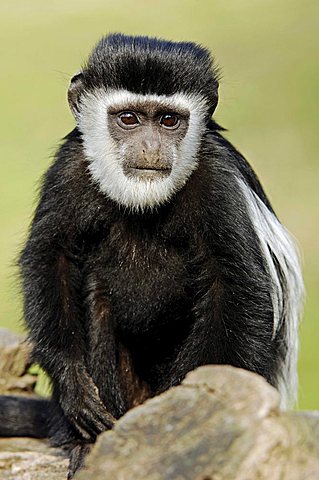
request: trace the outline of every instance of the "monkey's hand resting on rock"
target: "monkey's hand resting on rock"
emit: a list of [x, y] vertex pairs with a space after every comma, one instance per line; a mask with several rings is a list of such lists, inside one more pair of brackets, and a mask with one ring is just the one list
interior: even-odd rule
[[61, 395], [61, 407], [69, 421], [85, 440], [95, 440], [96, 436], [102, 432], [113, 427], [115, 419], [107, 410], [103, 404], [99, 396], [98, 389], [91, 378], [86, 371], [84, 367], [80, 366], [76, 366], [74, 371], [65, 379], [69, 387], [65, 389], [65, 382]]

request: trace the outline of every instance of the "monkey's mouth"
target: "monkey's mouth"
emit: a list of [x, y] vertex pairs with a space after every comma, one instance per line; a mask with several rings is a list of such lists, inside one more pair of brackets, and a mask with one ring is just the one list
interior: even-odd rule
[[124, 173], [129, 177], [133, 178], [138, 178], [150, 180], [155, 179], [168, 177], [171, 173], [172, 169], [168, 167], [149, 166], [145, 167], [137, 166], [128, 166], [130, 165], [124, 167]]

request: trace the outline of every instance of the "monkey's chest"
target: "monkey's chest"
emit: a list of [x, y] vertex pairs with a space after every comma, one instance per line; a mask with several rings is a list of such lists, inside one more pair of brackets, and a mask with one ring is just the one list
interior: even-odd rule
[[[89, 260], [87, 269], [86, 286], [90, 302], [107, 306], [108, 320], [121, 332], [127, 336], [147, 336], [160, 337], [174, 331], [180, 325], [187, 325], [192, 307], [192, 286], [184, 255], [180, 254], [177, 249], [172, 246], [168, 246], [156, 241], [141, 241], [131, 238], [125, 242], [112, 238], [102, 243]], [[102, 310], [91, 304], [91, 314]]]

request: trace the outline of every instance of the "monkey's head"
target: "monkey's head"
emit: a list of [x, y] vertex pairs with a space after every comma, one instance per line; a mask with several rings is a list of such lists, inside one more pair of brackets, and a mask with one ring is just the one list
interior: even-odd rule
[[212, 60], [207, 50], [195, 44], [183, 42], [176, 43], [145, 37], [134, 37], [114, 34], [103, 38], [96, 46], [83, 70], [72, 78], [68, 94], [69, 103], [81, 133], [89, 170], [94, 180], [105, 194], [120, 204], [135, 210], [152, 208], [165, 202], [184, 185], [198, 164], [197, 155], [203, 134], [217, 104], [218, 96], [218, 80], [212, 64]]

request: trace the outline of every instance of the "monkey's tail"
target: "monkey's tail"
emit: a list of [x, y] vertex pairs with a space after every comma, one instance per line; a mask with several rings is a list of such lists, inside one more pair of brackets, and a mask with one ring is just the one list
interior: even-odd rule
[[45, 399], [16, 396], [2, 395], [0, 398], [0, 436], [4, 437], [23, 436], [38, 438], [44, 438], [48, 436], [49, 430], [48, 420], [50, 415], [51, 406], [51, 402]]

